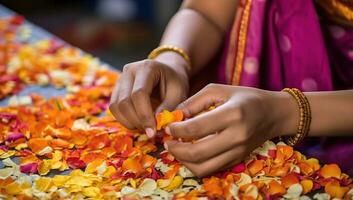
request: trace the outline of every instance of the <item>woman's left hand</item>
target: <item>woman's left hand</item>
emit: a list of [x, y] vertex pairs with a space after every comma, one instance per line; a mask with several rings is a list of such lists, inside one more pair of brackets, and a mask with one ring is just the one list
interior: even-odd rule
[[[229, 167], [242, 161], [253, 150], [268, 140], [285, 133], [294, 133], [297, 125], [297, 107], [295, 102], [287, 93], [268, 91], [253, 88], [232, 86], [216, 84], [210, 84], [177, 107], [182, 110], [188, 119], [184, 121], [170, 124], [166, 129], [166, 132], [177, 138], [196, 139], [196, 142], [180, 142], [175, 140], [169, 141], [165, 144], [169, 152], [197, 176], [201, 177], [222, 169]], [[207, 109], [212, 105], [216, 105], [215, 109], [196, 116], [195, 115]]]

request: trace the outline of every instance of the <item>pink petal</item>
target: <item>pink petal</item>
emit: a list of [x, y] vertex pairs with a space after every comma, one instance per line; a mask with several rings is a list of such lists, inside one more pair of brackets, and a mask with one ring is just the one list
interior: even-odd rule
[[270, 150], [268, 150], [268, 153], [269, 157], [274, 158], [276, 157], [276, 150], [274, 149]]
[[77, 157], [69, 157], [71, 158], [67, 158], [66, 161], [69, 167], [73, 169], [81, 169], [86, 167], [86, 164], [81, 160]]
[[246, 167], [244, 162], [240, 163], [236, 165], [232, 168], [232, 172], [235, 173], [240, 173], [245, 171]]
[[20, 165], [20, 171], [23, 173], [29, 174], [30, 173], [36, 173], [38, 168], [38, 163], [30, 163], [26, 164]]
[[14, 142], [19, 139], [24, 138], [25, 138], [25, 135], [23, 133], [17, 132], [12, 132], [14, 133], [10, 133], [6, 139], [5, 140], [5, 141], [10, 143]]

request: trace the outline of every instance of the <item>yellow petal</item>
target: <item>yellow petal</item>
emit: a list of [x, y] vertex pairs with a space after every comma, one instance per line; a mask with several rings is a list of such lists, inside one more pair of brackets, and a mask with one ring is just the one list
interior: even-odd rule
[[103, 162], [103, 160], [95, 160], [91, 162], [87, 165], [87, 166], [85, 170], [86, 173], [90, 173], [91, 174], [95, 172], [96, 172], [97, 167], [101, 165]]
[[159, 188], [164, 188], [168, 186], [168, 184], [169, 186], [172, 180], [170, 179], [159, 179], [158, 181], [157, 179], [157, 184]]
[[41, 175], [46, 175], [48, 172], [49, 174], [49, 172], [51, 168], [51, 164], [49, 160], [44, 160], [39, 164], [38, 169], [38, 173]]
[[313, 181], [309, 179], [305, 179], [307, 180], [303, 180], [299, 183], [302, 185], [303, 189], [303, 194], [306, 194], [312, 190], [313, 186]]
[[115, 167], [111, 166], [108, 166], [106, 170], [103, 174], [103, 177], [108, 178], [112, 176], [116, 171]]
[[55, 186], [61, 187], [62, 186], [66, 183], [69, 178], [70, 180], [70, 176], [60, 175], [55, 175], [52, 180]]
[[52, 185], [53, 185], [52, 180], [51, 178], [43, 177], [40, 178], [35, 181], [35, 185], [36, 189], [40, 190], [38, 191], [46, 192], [50, 189]]
[[87, 188], [83, 188], [82, 193], [84, 195], [87, 197], [97, 197], [100, 193], [100, 189], [97, 187], [85, 187]]
[[164, 188], [164, 190], [169, 191], [171, 191], [179, 187], [183, 182], [183, 178], [180, 176], [175, 176], [171, 182], [168, 186]]
[[88, 179], [81, 176], [72, 176], [67, 182], [66, 184], [71, 185], [76, 185], [84, 187], [89, 186], [93, 185], [92, 184], [92, 181]]

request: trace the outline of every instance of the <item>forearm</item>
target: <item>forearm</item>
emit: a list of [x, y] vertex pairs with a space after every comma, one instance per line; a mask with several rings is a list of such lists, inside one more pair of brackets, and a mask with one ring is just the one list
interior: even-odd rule
[[[353, 136], [353, 90], [346, 90], [342, 91], [322, 92], [306, 92], [305, 94], [310, 104], [312, 117], [310, 129], [308, 136]], [[280, 106], [287, 113], [284, 115], [287, 115], [285, 125], [282, 130], [285, 130], [281, 133], [284, 135], [290, 135], [295, 134], [298, 125], [299, 117], [299, 112], [298, 107], [295, 100], [286, 93], [286, 100], [283, 101]]]
[[[191, 61], [192, 69], [189, 75], [196, 73], [212, 59], [220, 48], [223, 39], [226, 32], [226, 26], [219, 26], [211, 21], [213, 19], [208, 18], [207, 14], [192, 9], [192, 6], [184, 5], [180, 11], [175, 15], [169, 23], [165, 31], [160, 45], [166, 44], [167, 45], [173, 45], [182, 49], [189, 55]], [[157, 57], [157, 61], [166, 62], [170, 65], [175, 66], [185, 66], [187, 63], [178, 54], [171, 52], [166, 52]], [[224, 21], [230, 21], [229, 19], [233, 18], [234, 13], [233, 13]], [[223, 23], [229, 24], [229, 22], [225, 22]], [[232, 12], [231, 10], [227, 12]]]

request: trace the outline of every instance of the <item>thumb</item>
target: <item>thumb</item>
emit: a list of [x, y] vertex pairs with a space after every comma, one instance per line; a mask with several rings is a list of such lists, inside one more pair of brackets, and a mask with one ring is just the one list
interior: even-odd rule
[[189, 118], [203, 111], [207, 110], [210, 106], [217, 105], [222, 103], [226, 100], [224, 96], [221, 91], [222, 91], [217, 84], [209, 84], [197, 93], [192, 96], [188, 99], [178, 105], [177, 108], [178, 109], [182, 110], [185, 115], [186, 118]]

